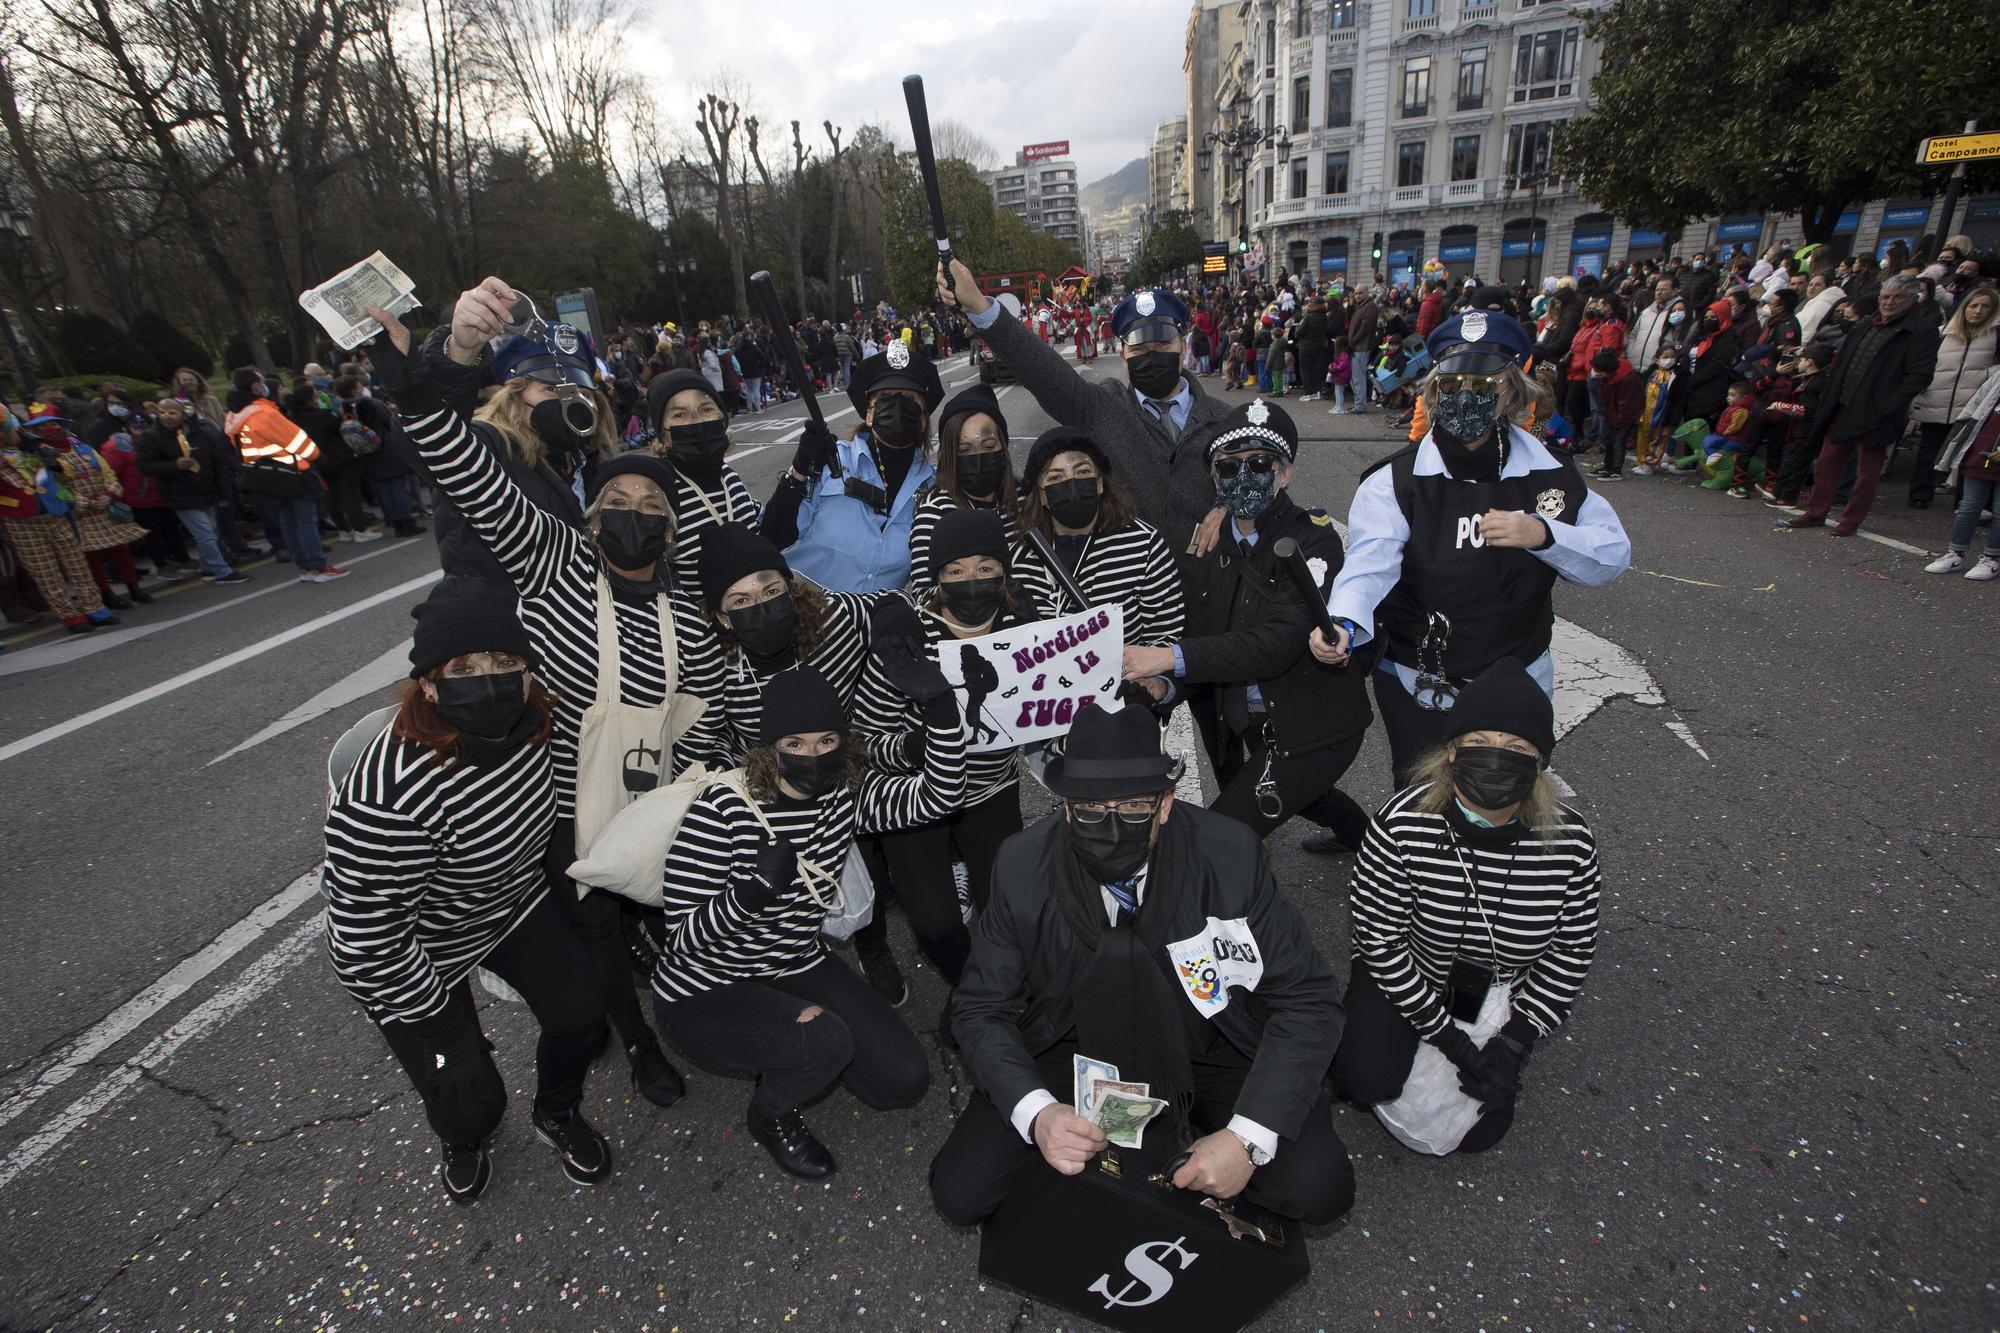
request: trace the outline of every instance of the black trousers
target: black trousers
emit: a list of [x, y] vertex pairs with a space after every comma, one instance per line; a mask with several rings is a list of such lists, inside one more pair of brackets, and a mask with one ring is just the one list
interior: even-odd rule
[[1210, 808], [1240, 821], [1265, 838], [1295, 813], [1332, 831], [1348, 846], [1359, 847], [1366, 830], [1369, 813], [1336, 785], [1359, 753], [1366, 729], [1324, 748], [1277, 759], [1272, 763], [1272, 776], [1281, 806], [1274, 817], [1258, 807], [1255, 790], [1264, 773], [1267, 747], [1261, 726], [1255, 726], [1226, 744], [1216, 766], [1222, 789]]
[[[1347, 1020], [1333, 1066], [1333, 1083], [1342, 1096], [1364, 1105], [1393, 1101], [1400, 1096], [1411, 1069], [1421, 1040], [1413, 1027], [1379, 989], [1365, 965], [1357, 960], [1344, 998]], [[1458, 1152], [1480, 1152], [1492, 1147], [1504, 1137], [1513, 1122], [1514, 1110], [1483, 1114], [1461, 1142]]]
[[922, 949], [950, 985], [956, 988], [970, 953], [970, 938], [958, 902], [952, 867], [954, 848], [967, 867], [974, 906], [983, 911], [988, 900], [993, 862], [1002, 841], [1022, 829], [1019, 784], [1015, 783], [935, 823], [885, 834], [880, 840], [899, 902], [907, 914]]
[[[522, 994], [538, 1023], [536, 1110], [559, 1114], [578, 1105], [589, 1066], [601, 1042], [605, 1012], [580, 945], [549, 895], [544, 897], [482, 963]], [[439, 1046], [423, 1040], [412, 1024], [390, 1021], [377, 1023], [389, 1047], [424, 1100], [428, 1121], [444, 1143], [469, 1147], [483, 1142], [499, 1126], [507, 1101], [506, 1086], [491, 1057], [491, 1043], [487, 1041], [479, 1092], [468, 1107], [447, 1107], [439, 1104], [433, 1080]], [[449, 1011], [465, 1024], [480, 1027], [469, 976], [449, 991]]]
[[321, 477], [328, 489], [323, 501], [323, 510], [330, 518], [335, 527], [344, 531], [360, 531], [369, 525], [362, 507], [361, 470], [359, 461], [350, 461], [322, 471]]
[[185, 563], [190, 559], [181, 533], [181, 529], [174, 510], [166, 508], [133, 508], [134, 519], [148, 531], [144, 543], [146, 553], [156, 566], [172, 563]]
[[1938, 456], [1948, 435], [1951, 422], [1919, 422], [1919, 434], [1907, 498], [1913, 502], [1926, 503], [1934, 498], [1940, 477], [1935, 469]]
[[[1009, 1193], [1036, 1172], [1051, 1170], [1036, 1147], [1023, 1140], [1009, 1120], [1013, 1107], [996, 1108], [983, 1092], [975, 1093], [932, 1162], [929, 1175], [932, 1197], [941, 1214], [956, 1225], [977, 1225], [997, 1210]], [[1271, 1164], [1254, 1170], [1243, 1197], [1276, 1213], [1317, 1225], [1332, 1222], [1350, 1210], [1354, 1196], [1354, 1174], [1345, 1148], [1332, 1124], [1330, 1100], [1323, 1091], [1307, 1114], [1297, 1139], [1282, 1138]], [[1194, 1100], [1190, 1120], [1197, 1133], [1211, 1133], [1227, 1126], [1249, 1067], [1240, 1057], [1216, 1061], [1193, 1060]], [[1062, 1042], [1036, 1060], [1046, 1087], [1059, 1094], [1071, 1088], [1074, 1042]]]
[[[817, 1099], [838, 1082], [867, 1106], [880, 1110], [909, 1107], [921, 1100], [928, 1087], [929, 1065], [923, 1047], [895, 1010], [843, 961], [829, 954], [808, 970], [794, 976], [740, 982], [670, 1002], [654, 995], [657, 1018], [668, 1040], [694, 1063], [757, 1078], [751, 1104], [766, 1115], [782, 1114]], [[801, 1023], [800, 1014], [813, 1004], [824, 1012]]]
[[1390, 745], [1394, 780], [1399, 789], [1409, 784], [1411, 771], [1418, 761], [1444, 744], [1450, 735], [1451, 712], [1422, 708], [1396, 675], [1384, 670], [1370, 672], [1377, 710]]
[[577, 860], [574, 818], [557, 817], [544, 858], [544, 869], [551, 887], [550, 892], [578, 940], [602, 996], [602, 1004], [625, 1047], [651, 1036], [635, 987], [630, 956], [624, 940], [619, 897], [603, 890], [593, 889], [579, 899], [567, 868]]

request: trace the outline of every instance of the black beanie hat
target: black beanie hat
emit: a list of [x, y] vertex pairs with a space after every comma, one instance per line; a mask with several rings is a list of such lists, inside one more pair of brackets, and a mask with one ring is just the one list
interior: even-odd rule
[[774, 746], [783, 736], [832, 730], [845, 733], [850, 726], [838, 694], [824, 676], [811, 666], [796, 666], [775, 674], [765, 684], [760, 718], [759, 741], [762, 746]]
[[985, 555], [998, 559], [1005, 569], [1009, 564], [1007, 528], [1002, 519], [994, 511], [975, 509], [952, 509], [943, 514], [934, 528], [928, 554], [928, 568], [933, 577], [953, 561], [970, 556]]
[[636, 474], [652, 480], [670, 497], [675, 485], [675, 475], [670, 462], [645, 450], [635, 450], [624, 453], [598, 467], [590, 483], [590, 502], [595, 503], [608, 481], [619, 475]]
[[1038, 486], [1040, 474], [1054, 457], [1064, 452], [1081, 451], [1093, 460], [1101, 476], [1110, 476], [1113, 470], [1106, 456], [1089, 434], [1075, 427], [1059, 426], [1041, 434], [1031, 446], [1027, 456], [1023, 475], [1026, 487], [1032, 489]]
[[941, 433], [944, 425], [956, 417], [971, 413], [985, 414], [995, 421], [1004, 445], [1008, 438], [1008, 425], [999, 405], [997, 396], [991, 387], [976, 383], [961, 391], [946, 402], [938, 417]]
[[772, 543], [758, 533], [735, 523], [722, 523], [710, 527], [701, 533], [702, 546], [699, 556], [699, 578], [704, 601], [711, 611], [718, 609], [728, 587], [748, 575], [767, 570], [776, 571], [789, 581], [792, 572], [782, 555]]
[[457, 657], [476, 652], [506, 652], [536, 665], [536, 656], [518, 616], [516, 596], [476, 577], [447, 575], [411, 613], [416, 622], [410, 654], [412, 679]]
[[1495, 662], [1460, 691], [1449, 713], [1449, 741], [1475, 731], [1493, 731], [1513, 734], [1535, 745], [1545, 764], [1550, 759], [1555, 743], [1553, 702], [1517, 658], [1507, 657]]
[[656, 374], [647, 386], [647, 420], [657, 433], [665, 435], [662, 421], [668, 402], [679, 393], [691, 389], [698, 390], [710, 398], [727, 418], [727, 408], [714, 388], [703, 375], [692, 369], [678, 368]]

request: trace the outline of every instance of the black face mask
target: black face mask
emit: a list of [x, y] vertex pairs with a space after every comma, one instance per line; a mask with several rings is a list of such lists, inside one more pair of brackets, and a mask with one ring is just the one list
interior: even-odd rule
[[1469, 804], [1488, 810], [1502, 809], [1522, 801], [1532, 792], [1541, 767], [1537, 757], [1498, 747], [1459, 746], [1451, 762], [1452, 779], [1459, 795]]
[[1153, 819], [1133, 823], [1114, 813], [1097, 824], [1078, 823], [1072, 818], [1067, 825], [1071, 847], [1087, 873], [1099, 884], [1115, 883], [1131, 878], [1145, 865], [1150, 855]]
[[845, 764], [844, 747], [837, 747], [825, 754], [809, 755], [779, 750], [775, 752], [779, 778], [800, 792], [808, 799], [815, 799], [838, 786]]
[[668, 457], [677, 470], [698, 480], [711, 481], [718, 475], [724, 455], [729, 446], [728, 421], [718, 418], [685, 425], [676, 425], [668, 428]]
[[1180, 354], [1172, 351], [1156, 350], [1136, 354], [1125, 361], [1128, 380], [1132, 387], [1147, 398], [1162, 399], [1172, 397], [1178, 390], [1180, 382]]
[[995, 496], [1008, 461], [1005, 451], [1000, 451], [959, 457], [956, 464], [958, 484], [967, 495], [981, 498]]
[[461, 733], [490, 740], [507, 736], [525, 711], [524, 671], [514, 671], [465, 677], [444, 677], [432, 682], [437, 694], [435, 705], [440, 717]]
[[873, 405], [870, 435], [884, 446], [895, 448], [911, 448], [922, 442], [927, 414], [915, 400], [897, 395], [880, 399]]
[[666, 551], [668, 538], [668, 518], [664, 515], [646, 514], [636, 510], [607, 510], [600, 510], [597, 543], [606, 560], [616, 569], [637, 570], [656, 563]]
[[793, 648], [796, 622], [796, 608], [791, 593], [787, 591], [760, 603], [727, 611], [729, 630], [750, 656], [769, 660]]
[[564, 412], [564, 406], [559, 400], [549, 399], [534, 406], [528, 415], [531, 428], [544, 445], [559, 457], [567, 454], [584, 450], [588, 437], [577, 434], [572, 428]]
[[[1460, 481], [1491, 481], [1498, 479], [1503, 459], [1498, 424], [1498, 395], [1458, 391], [1440, 396], [1431, 420], [1431, 435], [1450, 476]], [[1468, 446], [1490, 436], [1488, 442], [1476, 449]]]
[[1002, 604], [1006, 580], [1004, 576], [988, 576], [948, 582], [941, 581], [939, 585], [940, 599], [944, 610], [959, 624], [967, 627], [983, 625], [995, 618]]
[[1054, 484], [1045, 489], [1045, 503], [1055, 519], [1066, 528], [1086, 528], [1094, 522], [1100, 503], [1100, 486], [1097, 478], [1075, 478]]

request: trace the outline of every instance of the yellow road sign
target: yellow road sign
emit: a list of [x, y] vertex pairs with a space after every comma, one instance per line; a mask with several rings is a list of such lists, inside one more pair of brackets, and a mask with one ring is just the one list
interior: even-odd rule
[[1926, 138], [1920, 142], [1917, 160], [1919, 165], [1932, 165], [1987, 158], [2000, 157], [2000, 132], [1982, 132]]

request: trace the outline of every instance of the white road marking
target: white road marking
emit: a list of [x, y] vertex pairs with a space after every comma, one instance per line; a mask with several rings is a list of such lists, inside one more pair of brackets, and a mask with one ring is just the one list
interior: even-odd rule
[[324, 925], [316, 913], [267, 953], [252, 963], [238, 979], [192, 1010], [175, 1025], [80, 1098], [54, 1116], [34, 1134], [22, 1141], [0, 1166], [0, 1189], [4, 1189], [134, 1086], [146, 1071], [164, 1066], [183, 1047], [220, 1027], [271, 989], [289, 966], [304, 956], [323, 934]]
[[[277, 582], [170, 620], [137, 626], [127, 625], [99, 631], [80, 638], [69, 637], [0, 657], [0, 676], [48, 667], [59, 666], [127, 644], [271, 594], [295, 588], [297, 579], [287, 576], [290, 565], [274, 566], [272, 572], [281, 576]], [[348, 558], [344, 567], [350, 567], [409, 546], [418, 539], [412, 538]]]
[[245, 740], [211, 760], [204, 766], [212, 766], [302, 725], [326, 713], [368, 696], [408, 678], [411, 640], [406, 638], [360, 668], [323, 690]]
[[1201, 773], [1201, 759], [1188, 707], [1176, 707], [1169, 716], [1166, 748], [1183, 759], [1183, 770], [1177, 782], [1175, 795], [1176, 799], [1197, 806], [1206, 804]]
[[[1905, 553], [1918, 556], [1929, 557], [1935, 554], [1933, 550], [1920, 547], [1861, 528], [1856, 535], [1889, 548]], [[1797, 507], [1786, 507], [1779, 511], [1796, 516], [1803, 515], [1804, 510]], [[1802, 531], [1812, 531], [1810, 528]]]
[[256, 657], [333, 624], [419, 589], [442, 578], [442, 571], [436, 570], [321, 616], [123, 698], [71, 718], [0, 748], [0, 762], [15, 758], [82, 729], [173, 692], [185, 686]]
[[224, 963], [234, 957], [319, 893], [320, 871], [315, 866], [180, 963], [59, 1052], [57, 1059], [29, 1084], [12, 1093], [0, 1108], [0, 1127], [12, 1121], [36, 1101], [86, 1067], [90, 1062], [185, 994]]

